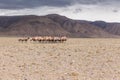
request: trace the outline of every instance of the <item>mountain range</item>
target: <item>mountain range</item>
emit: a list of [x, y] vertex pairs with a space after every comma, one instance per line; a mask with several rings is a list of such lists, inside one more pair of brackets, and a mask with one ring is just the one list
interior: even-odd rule
[[116, 38], [120, 37], [120, 23], [110, 23], [102, 21], [92, 21], [80, 20], [76, 20], [70, 19], [64, 16], [56, 14], [48, 14], [50, 15], [40, 16], [33, 15], [15, 16], [0, 16], [0, 36], [62, 36], [75, 37], [80, 38], [78, 37], [85, 38]]

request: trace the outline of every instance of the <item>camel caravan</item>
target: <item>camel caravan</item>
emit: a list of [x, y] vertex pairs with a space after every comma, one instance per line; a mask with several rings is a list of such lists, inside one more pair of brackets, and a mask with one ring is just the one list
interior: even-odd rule
[[67, 37], [66, 36], [58, 37], [54, 36], [56, 37], [48, 36], [39, 36], [37, 37], [27, 37], [18, 39], [19, 42], [28, 42], [26, 41], [35, 42], [63, 42], [67, 41]]

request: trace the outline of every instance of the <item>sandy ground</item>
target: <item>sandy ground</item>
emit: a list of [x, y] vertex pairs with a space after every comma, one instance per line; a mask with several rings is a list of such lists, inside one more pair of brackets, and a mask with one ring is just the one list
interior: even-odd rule
[[63, 43], [39, 43], [29, 42], [25, 43], [17, 42], [18, 38], [12, 38], [0, 37], [0, 80], [120, 80], [120, 39], [69, 39], [67, 42]]

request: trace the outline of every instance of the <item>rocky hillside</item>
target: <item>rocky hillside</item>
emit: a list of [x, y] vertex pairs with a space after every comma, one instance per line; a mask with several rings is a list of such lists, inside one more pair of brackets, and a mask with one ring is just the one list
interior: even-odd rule
[[116, 35], [120, 35], [120, 23], [107, 23], [103, 21], [96, 21], [91, 23], [94, 25], [100, 27], [106, 31], [112, 34]]
[[119, 23], [108, 23], [100, 21], [93, 22], [81, 20], [74, 20], [67, 18], [67, 17], [55, 14], [49, 14], [51, 15], [41, 16], [36, 16], [32, 15], [24, 16], [1, 16], [0, 19], [0, 35], [3, 36], [41, 36], [47, 35], [56, 36], [60, 36], [65, 35], [71, 37], [103, 37], [119, 37], [120, 33], [119, 31], [120, 29]]

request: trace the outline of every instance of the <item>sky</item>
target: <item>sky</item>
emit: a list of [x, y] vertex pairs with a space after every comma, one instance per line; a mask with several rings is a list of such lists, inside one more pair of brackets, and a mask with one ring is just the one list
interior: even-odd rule
[[55, 14], [59, 14], [67, 17], [73, 19], [82, 20], [86, 20], [93, 21], [100, 20], [110, 22], [120, 22], [120, 0], [0, 0], [0, 16], [7, 16], [24, 15], [40, 15]]

